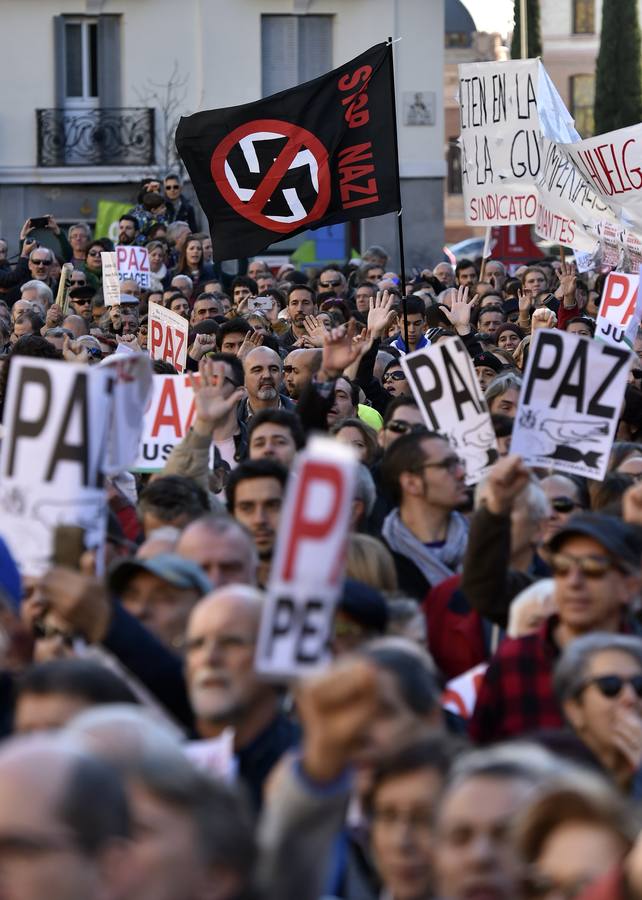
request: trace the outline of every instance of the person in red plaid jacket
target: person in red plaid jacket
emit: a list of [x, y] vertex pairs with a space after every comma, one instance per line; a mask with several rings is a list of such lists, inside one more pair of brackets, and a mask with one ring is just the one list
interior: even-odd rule
[[482, 744], [527, 734], [542, 729], [557, 728], [563, 726], [563, 717], [553, 691], [552, 670], [561, 650], [574, 639], [589, 632], [628, 632], [632, 630], [627, 608], [640, 589], [640, 565], [642, 558], [642, 541], [639, 530], [611, 516], [584, 513], [571, 518], [565, 527], [556, 534], [550, 543], [557, 613], [547, 619], [535, 634], [520, 638], [504, 640], [485, 674], [470, 725], [470, 734], [473, 740]]

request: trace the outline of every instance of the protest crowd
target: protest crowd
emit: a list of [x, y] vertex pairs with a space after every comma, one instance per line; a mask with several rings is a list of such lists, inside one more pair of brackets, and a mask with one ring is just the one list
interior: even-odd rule
[[95, 236], [82, 220], [63, 228], [52, 211], [34, 210], [18, 234], [0, 238], [0, 900], [287, 900], [642, 900], [642, 333], [639, 308], [627, 296], [639, 277], [601, 260], [581, 268], [578, 256], [563, 250], [516, 265], [491, 251], [476, 259], [427, 258], [410, 273], [395, 271], [393, 247], [369, 246], [350, 259], [309, 267], [275, 265], [248, 246], [232, 276], [197, 206], [185, 199], [182, 178], [175, 171], [145, 180], [117, 225], [117, 241]]

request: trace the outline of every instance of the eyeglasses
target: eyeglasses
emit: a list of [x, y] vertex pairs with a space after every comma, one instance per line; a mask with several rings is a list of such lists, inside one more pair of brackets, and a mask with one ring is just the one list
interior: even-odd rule
[[85, 298], [70, 298], [70, 302], [74, 303], [76, 305], [90, 305], [91, 303], [91, 299]]
[[551, 505], [554, 511], [561, 513], [569, 513], [580, 505], [568, 497], [561, 496], [551, 499]]
[[630, 685], [638, 698], [642, 699], [642, 674], [638, 674], [628, 677], [623, 677], [615, 674], [611, 675], [606, 674], [588, 679], [581, 684], [576, 693], [576, 697], [583, 692], [585, 688], [591, 685], [595, 685], [603, 696], [612, 699], [619, 696], [626, 684]]
[[340, 280], [335, 280], [328, 282], [319, 282], [320, 287], [328, 288], [332, 287], [336, 287], [341, 285], [341, 280], [339, 279]]
[[412, 424], [399, 420], [392, 420], [383, 427], [397, 434], [402, 435], [408, 433], [421, 432], [426, 430], [424, 425], [417, 423]]
[[175, 185], [169, 184], [171, 185], [165, 185], [165, 191], [176, 191], [180, 190], [180, 186], [179, 185]]
[[384, 384], [389, 381], [398, 381], [405, 380], [406, 376], [403, 370], [397, 370], [392, 372], [388, 372], [383, 375], [382, 381]]
[[452, 456], [448, 456], [439, 461], [425, 463], [419, 466], [417, 470], [422, 470], [426, 468], [442, 468], [450, 474], [454, 474], [459, 468], [464, 468], [464, 464], [460, 458], [454, 455]]
[[33, 265], [38, 266], [48, 266], [52, 265], [52, 261], [47, 259], [38, 259], [32, 258], [32, 260], [31, 261]]
[[90, 250], [92, 251], [88, 251], [88, 256], [96, 257], [100, 257], [102, 251], [96, 250]]
[[81, 280], [71, 280], [70, 282], [70, 286], [75, 287], [83, 287], [87, 284], [85, 280], [79, 281]]
[[565, 576], [569, 574], [573, 568], [577, 568], [583, 576], [592, 579], [596, 579], [603, 578], [612, 568], [616, 568], [614, 561], [608, 557], [596, 555], [589, 555], [578, 557], [562, 553], [557, 553], [552, 555], [551, 564], [554, 575]]

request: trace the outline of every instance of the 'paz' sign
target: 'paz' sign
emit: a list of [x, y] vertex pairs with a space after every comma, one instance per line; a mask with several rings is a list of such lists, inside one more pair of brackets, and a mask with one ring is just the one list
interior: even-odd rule
[[0, 452], [0, 505], [2, 509], [2, 532], [24, 575], [42, 575], [50, 564], [55, 526], [60, 524], [77, 525], [85, 529], [86, 546], [97, 548], [103, 543], [106, 523], [103, 472], [113, 393], [113, 376], [108, 369], [27, 357], [16, 357], [12, 362], [7, 389], [4, 417], [5, 431]]
[[156, 303], [150, 302], [148, 309], [149, 326], [148, 347], [152, 359], [159, 359], [171, 363], [180, 374], [186, 369], [187, 361], [187, 350], [189, 330], [189, 325], [187, 320], [178, 314]]
[[466, 465], [466, 483], [470, 485], [482, 480], [498, 455], [496, 440], [489, 413], [470, 356], [460, 338], [452, 337], [426, 348], [416, 351], [401, 358], [401, 363], [428, 430], [443, 434]]
[[335, 605], [341, 590], [350, 517], [357, 467], [356, 457], [349, 448], [327, 438], [314, 438], [296, 458], [288, 484], [267, 594], [261, 620], [255, 662], [257, 672], [273, 677], [290, 677], [304, 674], [329, 661], [329, 646]]
[[639, 328], [642, 311], [642, 299], [639, 292], [639, 275], [632, 275], [619, 272], [612, 272], [607, 275], [605, 282], [596, 323], [595, 338], [616, 345], [624, 344], [632, 347]]
[[539, 329], [535, 332], [529, 355], [512, 437], [511, 452], [520, 454], [528, 466], [550, 468], [598, 480], [604, 479], [614, 438], [628, 376], [631, 355], [629, 350], [557, 330]]

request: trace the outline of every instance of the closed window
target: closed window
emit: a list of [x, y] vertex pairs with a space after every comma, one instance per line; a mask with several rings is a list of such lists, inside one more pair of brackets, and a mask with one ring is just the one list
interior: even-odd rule
[[461, 152], [456, 139], [450, 139], [448, 147], [447, 165], [448, 169], [448, 194], [462, 194]]
[[573, 34], [595, 34], [595, 0], [573, 0]]
[[97, 21], [85, 19], [78, 21], [65, 21], [64, 36], [65, 62], [66, 72], [65, 85], [67, 98], [87, 100], [98, 96], [97, 47]]
[[332, 69], [332, 16], [324, 15], [262, 15], [261, 20], [262, 85], [262, 95], [266, 96], [288, 89], [326, 73]]
[[583, 138], [594, 135], [594, 113], [595, 77], [591, 74], [571, 76], [571, 112], [575, 120], [575, 126]]

